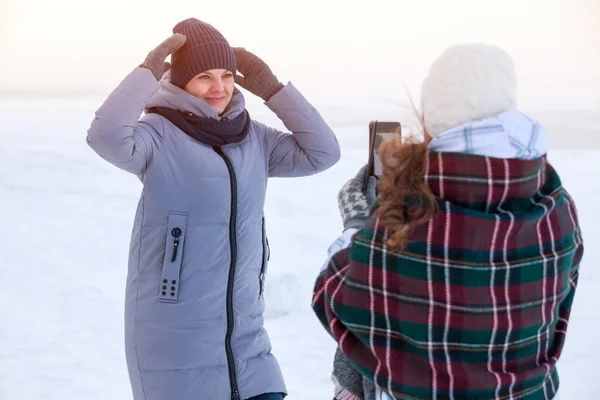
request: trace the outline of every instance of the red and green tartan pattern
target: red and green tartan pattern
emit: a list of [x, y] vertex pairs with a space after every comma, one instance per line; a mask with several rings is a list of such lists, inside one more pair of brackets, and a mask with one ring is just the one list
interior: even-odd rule
[[314, 288], [313, 309], [328, 332], [335, 338], [343, 352], [360, 370], [396, 399], [552, 399], [560, 385], [555, 366], [563, 347], [570, 311], [577, 283], [579, 264], [583, 254], [583, 245], [574, 204], [545, 157], [534, 160], [499, 159], [459, 154], [431, 153], [425, 178], [437, 198], [439, 210], [427, 224], [411, 232], [407, 248], [401, 252], [392, 252], [386, 248], [387, 231], [375, 217], [355, 235], [349, 248], [336, 253], [318, 279]]

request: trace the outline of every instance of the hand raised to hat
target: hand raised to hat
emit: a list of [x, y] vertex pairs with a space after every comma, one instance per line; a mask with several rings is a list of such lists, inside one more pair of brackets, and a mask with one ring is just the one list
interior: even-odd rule
[[257, 56], [243, 48], [233, 47], [237, 62], [237, 69], [243, 76], [237, 75], [235, 81], [245, 89], [266, 101], [267, 101], [284, 86], [277, 78], [266, 63]]
[[152, 73], [158, 82], [164, 73], [170, 68], [170, 64], [164, 61], [168, 56], [172, 54], [184, 45], [187, 39], [184, 35], [177, 33], [162, 42], [162, 43], [149, 53], [145, 60], [139, 67], [149, 69]]

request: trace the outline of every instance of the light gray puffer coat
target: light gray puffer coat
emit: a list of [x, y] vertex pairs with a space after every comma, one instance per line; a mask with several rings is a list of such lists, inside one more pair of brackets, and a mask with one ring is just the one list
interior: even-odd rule
[[[141, 179], [143, 186], [132, 233], [126, 291], [125, 320], [126, 358], [135, 400], [210, 400], [243, 399], [270, 392], [286, 392], [282, 375], [263, 324], [264, 303], [262, 289], [268, 257], [263, 211], [268, 177], [299, 177], [318, 173], [334, 165], [340, 159], [340, 148], [334, 134], [319, 114], [290, 83], [266, 103], [293, 134], [279, 132], [253, 120], [244, 141], [214, 149], [195, 140], [158, 114], [141, 114], [147, 108], [155, 106], [168, 107], [219, 120], [215, 109], [164, 79], [158, 84], [148, 69], [136, 68], [121, 83], [98, 110], [88, 132], [87, 141], [94, 151], [115, 166], [135, 174]], [[242, 94], [236, 89], [232, 102], [222, 117], [235, 118], [245, 107]]]

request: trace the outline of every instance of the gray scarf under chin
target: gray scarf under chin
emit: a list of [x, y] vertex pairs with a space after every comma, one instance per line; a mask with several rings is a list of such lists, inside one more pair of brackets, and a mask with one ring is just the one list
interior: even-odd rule
[[188, 135], [205, 144], [212, 146], [220, 147], [232, 143], [237, 143], [243, 140], [248, 134], [250, 123], [249, 113], [245, 110], [235, 118], [231, 119], [213, 120], [215, 119], [198, 117], [191, 113], [165, 107], [153, 107], [148, 109], [148, 113], [156, 113], [166, 118]]

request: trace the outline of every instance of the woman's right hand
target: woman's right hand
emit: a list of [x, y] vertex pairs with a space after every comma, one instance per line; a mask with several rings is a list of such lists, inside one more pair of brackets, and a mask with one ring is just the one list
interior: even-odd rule
[[350, 228], [362, 229], [369, 217], [370, 213], [370, 209], [376, 201], [376, 191], [377, 181], [374, 176], [369, 176], [365, 188], [364, 184], [367, 172], [367, 165], [364, 165], [352, 179], [348, 180], [338, 193], [338, 205], [343, 222], [344, 230]]
[[164, 73], [170, 68], [170, 64], [164, 61], [167, 57], [175, 52], [183, 46], [187, 39], [184, 35], [177, 33], [164, 41], [162, 43], [149, 53], [145, 60], [139, 67], [149, 69], [152, 73], [158, 82]]

